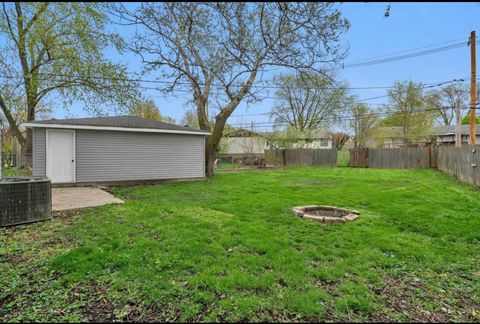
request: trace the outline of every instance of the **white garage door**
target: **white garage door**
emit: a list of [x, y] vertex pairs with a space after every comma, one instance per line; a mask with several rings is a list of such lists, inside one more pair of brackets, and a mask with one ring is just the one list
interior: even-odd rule
[[75, 183], [75, 131], [55, 130], [47, 130], [46, 161], [46, 175], [51, 179], [52, 183]]

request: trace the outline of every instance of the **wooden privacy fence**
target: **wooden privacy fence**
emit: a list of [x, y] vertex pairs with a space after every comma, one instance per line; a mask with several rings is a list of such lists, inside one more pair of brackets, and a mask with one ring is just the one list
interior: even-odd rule
[[265, 162], [267, 166], [324, 166], [335, 167], [337, 164], [337, 149], [272, 149], [270, 150], [265, 150]]
[[[403, 169], [412, 168], [436, 168], [447, 173], [461, 181], [480, 186], [480, 145], [475, 146], [465, 146], [461, 148], [457, 148], [450, 146], [410, 148], [368, 149], [351, 149], [349, 165], [353, 167], [386, 168], [399, 168]], [[327, 166], [334, 167], [337, 163], [337, 149], [273, 149], [271, 150], [265, 150], [265, 162], [267, 166]]]
[[368, 157], [369, 149], [367, 148], [357, 148], [355, 149], [350, 149], [349, 152], [349, 166], [352, 167], [359, 167], [364, 168], [368, 167]]
[[474, 146], [467, 146], [459, 148], [451, 147], [438, 147], [438, 169], [443, 171], [463, 182], [466, 182], [480, 187], [480, 145]]
[[383, 168], [399, 168], [403, 169], [412, 168], [436, 168], [436, 157], [437, 151], [435, 147], [423, 147], [421, 148], [390, 148], [370, 149], [366, 148], [350, 150], [350, 159], [349, 166], [356, 167]]
[[374, 149], [370, 150], [368, 155], [369, 167], [374, 168], [430, 168], [434, 166], [432, 155], [432, 150], [429, 146], [425, 148], [404, 148], [382, 149]]

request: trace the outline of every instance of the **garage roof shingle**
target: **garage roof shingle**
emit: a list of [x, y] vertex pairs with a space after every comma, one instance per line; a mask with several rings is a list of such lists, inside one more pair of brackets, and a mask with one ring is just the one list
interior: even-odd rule
[[201, 132], [208, 134], [209, 132], [185, 126], [181, 126], [169, 123], [149, 120], [135, 116], [112, 116], [110, 117], [77, 118], [69, 119], [55, 119], [35, 121], [30, 122], [27, 124], [34, 124], [39, 126], [44, 125], [62, 125], [102, 127], [106, 127], [144, 129], [151, 129], [166, 130], [187, 132], [191, 131], [196, 133]]

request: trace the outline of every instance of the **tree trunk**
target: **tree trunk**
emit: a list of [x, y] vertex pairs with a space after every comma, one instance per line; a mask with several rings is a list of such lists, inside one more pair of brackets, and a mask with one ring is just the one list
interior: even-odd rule
[[214, 174], [214, 164], [216, 156], [216, 146], [207, 139], [205, 154], [206, 160], [206, 176], [211, 178]]
[[220, 120], [219, 116], [217, 116], [217, 120], [214, 128], [211, 132], [211, 135], [207, 137], [205, 150], [206, 164], [206, 176], [211, 178], [214, 174], [214, 163], [216, 158], [217, 150], [220, 141], [222, 136], [225, 121]]
[[21, 146], [21, 150], [22, 154], [31, 154], [32, 152], [33, 147], [32, 134], [32, 130], [29, 128], [26, 129], [25, 140], [25, 144]]
[[216, 117], [216, 121], [210, 136], [207, 137], [206, 144], [206, 150], [205, 154], [206, 158], [206, 176], [211, 178], [214, 174], [214, 164], [218, 147], [223, 134], [223, 130], [226, 122], [230, 114], [229, 112], [220, 112]]
[[[33, 133], [31, 129], [27, 128], [25, 132], [24, 140], [23, 145], [21, 142], [21, 152], [24, 157], [27, 157], [28, 155], [32, 156], [33, 146], [33, 138], [32, 140]], [[35, 113], [36, 105], [32, 102], [34, 102], [27, 94], [27, 103], [28, 107], [27, 110], [27, 114], [25, 122], [28, 122], [35, 121]], [[29, 166], [31, 165], [26, 164]]]

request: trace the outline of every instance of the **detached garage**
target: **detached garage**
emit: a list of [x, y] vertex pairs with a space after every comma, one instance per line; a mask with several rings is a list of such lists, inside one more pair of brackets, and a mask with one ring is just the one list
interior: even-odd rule
[[33, 129], [33, 176], [48, 176], [54, 184], [78, 184], [181, 179], [200, 179], [205, 177], [205, 136], [209, 135], [208, 132], [166, 123], [147, 120], [139, 117], [127, 116], [107, 117], [72, 119], [55, 119], [31, 122], [22, 125]]

